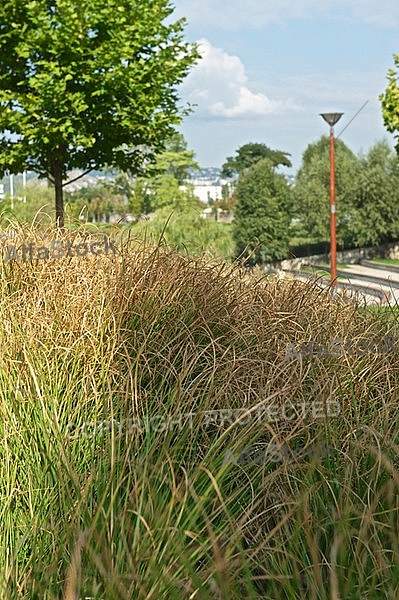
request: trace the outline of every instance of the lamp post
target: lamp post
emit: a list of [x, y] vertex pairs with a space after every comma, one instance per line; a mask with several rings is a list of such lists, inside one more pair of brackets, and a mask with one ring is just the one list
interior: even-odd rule
[[331, 273], [331, 286], [336, 287], [337, 270], [336, 247], [336, 217], [335, 194], [335, 164], [334, 141], [334, 126], [339, 120], [344, 113], [321, 113], [320, 115], [330, 126], [330, 239]]
[[23, 174], [23, 202], [26, 202], [26, 193], [27, 175], [27, 167], [24, 167]]
[[12, 211], [14, 208], [14, 176], [11, 172], [10, 174], [10, 188], [11, 206]]

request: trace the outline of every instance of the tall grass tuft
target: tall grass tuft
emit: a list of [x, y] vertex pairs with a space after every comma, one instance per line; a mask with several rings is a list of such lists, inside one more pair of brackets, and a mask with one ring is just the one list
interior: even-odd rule
[[[149, 599], [366, 599], [397, 598], [399, 588], [398, 537], [399, 472], [398, 449], [399, 360], [397, 352], [286, 359], [288, 343], [300, 350], [302, 343], [329, 344], [331, 340], [396, 339], [396, 316], [369, 310], [340, 296], [333, 298], [318, 286], [249, 274], [238, 266], [181, 255], [169, 249], [131, 239], [119, 244], [117, 254], [16, 262], [3, 260], [8, 243], [46, 245], [62, 235], [11, 224], [2, 243], [0, 310], [1, 359], [0, 366], [0, 597], [6, 600]], [[237, 458], [248, 447], [264, 449], [273, 444], [297, 449], [325, 443], [331, 452], [305, 460], [264, 460], [245, 464]], [[283, 419], [252, 418], [260, 409], [303, 405], [320, 408]], [[209, 420], [209, 411], [245, 409], [237, 416]], [[75, 244], [99, 238], [83, 230], [67, 235]], [[333, 416], [319, 411], [330, 403], [340, 407]], [[225, 461], [228, 450], [238, 460]]]

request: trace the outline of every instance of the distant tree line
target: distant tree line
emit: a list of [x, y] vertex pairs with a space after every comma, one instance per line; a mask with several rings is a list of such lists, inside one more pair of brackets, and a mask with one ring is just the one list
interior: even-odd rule
[[[290, 165], [288, 153], [269, 149], [263, 144], [247, 144], [238, 149], [235, 157], [229, 157], [222, 168], [227, 175], [238, 174], [235, 189], [236, 205], [233, 232], [235, 243], [235, 256], [246, 260], [248, 266], [286, 258], [293, 243], [321, 244], [329, 239], [329, 190], [330, 184], [329, 139], [324, 135], [319, 141], [309, 144], [303, 155], [302, 162], [294, 184], [290, 186], [277, 168]], [[357, 156], [340, 140], [335, 140], [336, 172], [337, 243], [342, 247], [356, 247], [380, 244], [399, 239], [399, 160], [386, 141], [377, 142], [367, 153]]]
[[117, 213], [122, 217], [128, 214], [137, 219], [141, 216], [147, 215], [163, 208], [168, 207], [172, 210], [195, 205], [199, 203], [194, 195], [193, 188], [187, 181], [191, 169], [200, 169], [194, 158], [194, 152], [187, 149], [187, 144], [182, 134], [176, 131], [165, 141], [165, 150], [159, 153], [154, 163], [142, 169], [141, 174], [134, 176], [116, 170], [108, 173], [110, 177], [101, 181], [96, 185], [81, 189], [73, 193], [66, 193], [66, 197], [75, 217], [82, 215], [90, 222], [109, 221], [111, 215]]

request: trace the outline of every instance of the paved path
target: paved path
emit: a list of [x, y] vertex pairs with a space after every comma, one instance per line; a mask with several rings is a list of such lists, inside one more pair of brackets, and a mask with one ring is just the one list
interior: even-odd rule
[[[356, 264], [354, 265], [349, 265], [347, 268], [340, 270], [340, 274], [346, 274], [345, 280], [352, 284], [362, 281], [364, 285], [371, 288], [380, 290], [387, 294], [390, 304], [399, 303], [399, 273], [384, 271], [377, 269]], [[361, 279], [357, 279], [356, 275], [360, 275]], [[383, 304], [389, 304], [386, 300]], [[367, 278], [369, 278], [370, 282], [367, 282]]]
[[[352, 287], [355, 294], [357, 290], [365, 299], [367, 304], [388, 305], [394, 305], [399, 302], [399, 273], [387, 271], [375, 268], [354, 264], [356, 265], [349, 265], [348, 268], [338, 270], [339, 278], [337, 284], [345, 283]], [[290, 274], [296, 278], [305, 281], [316, 277], [314, 275], [301, 273], [296, 274], [292, 272]], [[379, 292], [379, 296], [374, 296], [364, 291], [358, 291], [357, 288], [365, 288]], [[329, 275], [327, 271], [325, 278], [318, 280], [323, 287], [329, 285]]]

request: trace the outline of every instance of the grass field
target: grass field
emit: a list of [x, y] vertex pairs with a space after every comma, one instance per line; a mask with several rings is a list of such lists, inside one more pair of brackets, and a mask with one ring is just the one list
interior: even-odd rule
[[[118, 254], [1, 263], [0, 461], [0, 597], [5, 600], [237, 599], [377, 600], [399, 596], [399, 424], [399, 354], [387, 345], [387, 352], [287, 359], [287, 346], [313, 342], [327, 346], [334, 340], [395, 342], [397, 312], [371, 311], [320, 290], [316, 284], [277, 280], [201, 257], [192, 258], [132, 239], [116, 243]], [[327, 445], [331, 452], [299, 461], [276, 460], [226, 461], [227, 452], [238, 458], [244, 449], [267, 449], [273, 444], [298, 448]], [[14, 245], [33, 242], [47, 246], [61, 235], [16, 227], [12, 239]], [[76, 244], [92, 241], [96, 234], [82, 231], [64, 235]], [[208, 411], [232, 410], [239, 416], [207, 420]], [[331, 404], [340, 409], [332, 415], [325, 408]], [[264, 409], [268, 418], [251, 418]], [[1, 241], [3, 256], [8, 242]]]
[[[330, 276], [329, 272], [320, 268], [317, 268], [310, 265], [306, 265], [308, 266], [303, 266], [300, 270], [305, 273], [309, 273], [318, 277], [321, 277], [325, 279], [329, 279], [331, 277]], [[347, 278], [341, 275], [342, 276], [337, 276], [337, 280], [346, 280]], [[341, 266], [337, 266], [337, 268], [342, 268]]]
[[399, 260], [397, 259], [383, 259], [375, 258], [377, 259], [373, 259], [372, 262], [380, 263], [382, 264], [394, 266], [399, 266]]
[[[351, 265], [349, 265], [345, 263], [337, 263], [337, 269], [346, 269]], [[322, 264], [319, 266], [324, 266], [328, 268], [330, 268], [330, 265], [328, 264]]]

